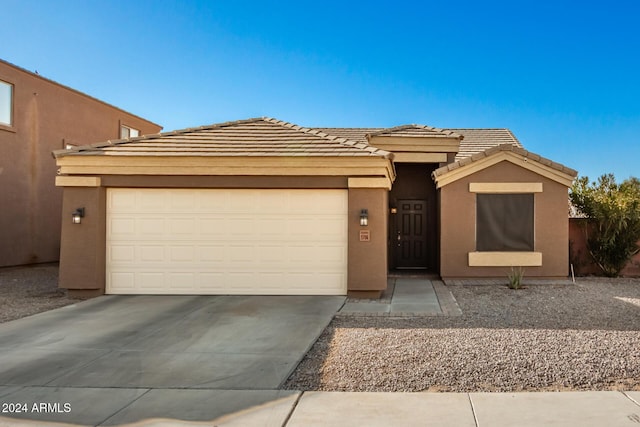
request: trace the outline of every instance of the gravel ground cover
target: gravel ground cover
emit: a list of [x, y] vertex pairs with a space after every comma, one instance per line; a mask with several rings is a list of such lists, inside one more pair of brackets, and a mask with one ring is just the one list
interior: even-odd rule
[[339, 391], [432, 391], [467, 392], [491, 391], [640, 390], [640, 279], [599, 279], [579, 279], [576, 285], [533, 285], [518, 291], [495, 285], [450, 287], [463, 312], [461, 317], [431, 317], [400, 319], [377, 317], [345, 317], [335, 318], [284, 385], [284, 389]]
[[0, 268], [0, 323], [9, 321], [78, 302], [78, 300], [67, 297], [66, 291], [58, 288], [58, 264], [42, 264], [33, 266], [5, 268]]

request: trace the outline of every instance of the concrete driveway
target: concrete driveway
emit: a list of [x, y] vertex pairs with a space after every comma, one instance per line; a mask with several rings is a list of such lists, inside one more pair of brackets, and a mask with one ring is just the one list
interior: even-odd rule
[[[135, 421], [153, 416], [195, 420], [210, 420], [229, 412], [284, 399], [295, 399], [295, 392], [277, 391], [344, 302], [345, 297], [292, 296], [105, 296], [67, 307], [0, 325], [0, 403], [27, 402], [28, 412], [3, 412], [0, 416], [5, 416], [93, 425], [109, 425]], [[47, 411], [33, 411], [33, 403], [55, 404]]]

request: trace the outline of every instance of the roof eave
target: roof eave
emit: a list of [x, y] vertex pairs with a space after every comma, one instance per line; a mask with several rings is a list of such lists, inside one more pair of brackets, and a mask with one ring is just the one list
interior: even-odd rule
[[578, 172], [561, 164], [552, 161], [536, 154], [510, 144], [504, 144], [473, 155], [469, 157], [434, 170], [432, 176], [437, 188], [441, 188], [460, 179], [505, 160], [544, 176], [557, 182], [570, 187]]

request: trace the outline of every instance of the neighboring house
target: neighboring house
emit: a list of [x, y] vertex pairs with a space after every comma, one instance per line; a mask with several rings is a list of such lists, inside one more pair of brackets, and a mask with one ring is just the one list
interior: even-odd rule
[[[255, 118], [54, 152], [60, 173], [55, 183], [64, 189], [60, 284], [74, 295], [125, 294], [342, 294], [376, 296], [387, 287], [388, 272], [400, 270], [435, 273], [445, 278], [506, 276], [511, 266], [524, 266], [528, 277], [566, 277], [568, 273], [568, 234], [567, 205], [568, 189], [577, 172], [524, 150], [508, 129], [437, 129], [417, 124], [386, 129], [310, 129], [269, 118]], [[83, 213], [75, 223], [70, 219], [73, 212]]]
[[62, 190], [55, 187], [56, 165], [51, 159], [51, 151], [78, 145], [118, 138], [122, 135], [132, 136], [160, 132], [161, 127], [89, 96], [6, 62], [0, 59], [0, 206], [0, 267], [55, 261], [59, 260]]

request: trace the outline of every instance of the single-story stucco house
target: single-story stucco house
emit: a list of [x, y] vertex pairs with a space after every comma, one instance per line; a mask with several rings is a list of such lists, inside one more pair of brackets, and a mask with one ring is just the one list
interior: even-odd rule
[[377, 296], [386, 288], [389, 272], [408, 270], [437, 274], [444, 278], [505, 277], [513, 266], [524, 266], [528, 277], [568, 277], [568, 189], [578, 172], [525, 150], [508, 129], [439, 129], [421, 125], [409, 125], [392, 128], [306, 128], [270, 118], [256, 118], [54, 151], [59, 173], [55, 183], [64, 189], [60, 271], [60, 285], [73, 295], [126, 294], [307, 294]]

